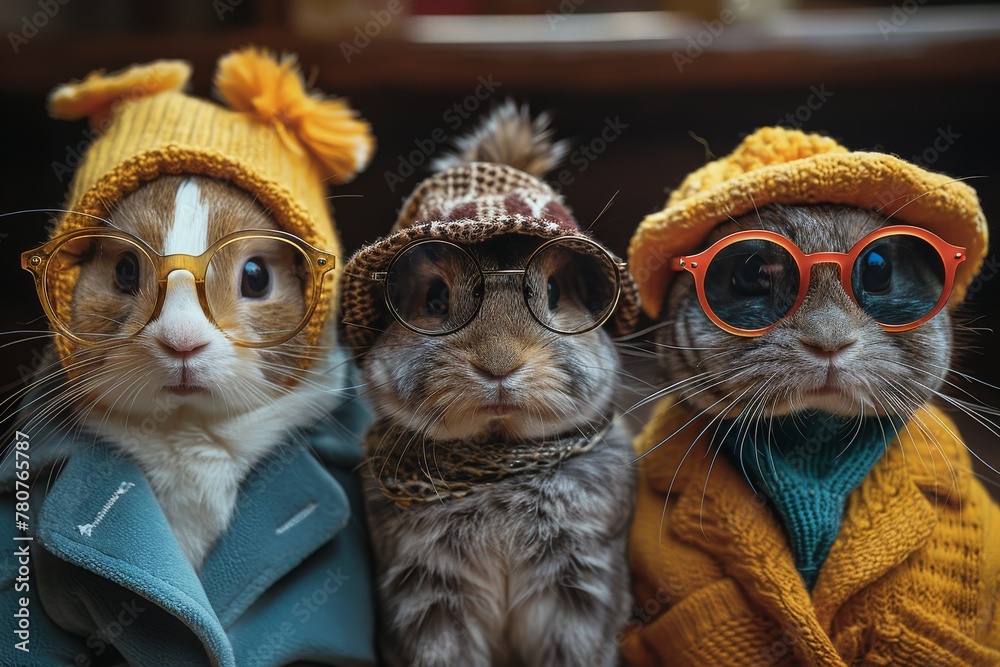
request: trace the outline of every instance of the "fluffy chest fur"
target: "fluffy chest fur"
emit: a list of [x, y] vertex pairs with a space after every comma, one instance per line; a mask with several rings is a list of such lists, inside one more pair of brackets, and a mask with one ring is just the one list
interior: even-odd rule
[[378, 584], [389, 627], [421, 627], [403, 640], [435, 646], [401, 647], [397, 636], [386, 638], [396, 664], [406, 664], [412, 654], [420, 655], [420, 664], [517, 665], [582, 664], [604, 650], [611, 662], [616, 654], [616, 646], [594, 646], [594, 637], [611, 636], [624, 621], [629, 604], [625, 541], [635, 483], [627, 435], [616, 427], [590, 452], [571, 458], [558, 467], [487, 484], [462, 499], [414, 503], [402, 510], [386, 498], [366, 468], [366, 491], [371, 527], [382, 574]]
[[196, 569], [200, 568], [211, 549], [232, 519], [240, 485], [255, 464], [297, 429], [309, 426], [339, 403], [344, 371], [335, 366], [323, 373], [316, 372], [314, 380], [297, 386], [265, 406], [251, 412], [229, 418], [220, 414], [214, 419], [206, 418], [204, 413], [178, 408], [172, 411], [164, 408], [162, 421], [148, 419], [137, 425], [130, 423], [128, 413], [112, 410], [104, 415], [92, 415], [89, 421], [91, 427], [121, 451], [134, 458], [145, 473], [181, 548]]

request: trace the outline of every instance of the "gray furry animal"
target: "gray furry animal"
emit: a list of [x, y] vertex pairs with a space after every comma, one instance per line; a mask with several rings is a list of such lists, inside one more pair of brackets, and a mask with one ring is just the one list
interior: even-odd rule
[[[953, 328], [948, 310], [944, 309], [926, 323], [910, 331], [887, 332], [870, 318], [844, 291], [836, 267], [824, 264], [813, 269], [809, 295], [797, 310], [764, 337], [741, 337], [725, 332], [708, 319], [695, 293], [694, 279], [686, 272], [677, 275], [665, 303], [665, 325], [657, 333], [661, 363], [688, 409], [729, 418], [757, 409], [763, 418], [812, 411], [852, 418], [881, 412], [906, 417], [937, 394], [943, 384], [951, 361]], [[846, 252], [863, 236], [887, 224], [885, 216], [870, 210], [834, 205], [787, 206], [771, 205], [718, 226], [704, 243], [705, 247], [732, 233], [746, 229], [764, 229], [784, 235], [806, 253], [826, 251]]]
[[[607, 331], [601, 327], [573, 336], [543, 328], [527, 311], [526, 299], [545, 298], [555, 318], [572, 318], [580, 308], [584, 281], [556, 280], [561, 260], [551, 257], [530, 267], [524, 283], [518, 274], [490, 275], [479, 292], [461, 284], [455, 268], [440, 262], [414, 288], [418, 308], [432, 308], [433, 280], [444, 280], [439, 295], [452, 311], [473, 310], [481, 298], [478, 314], [464, 327], [446, 335], [429, 336], [413, 332], [388, 316], [382, 320], [382, 331], [360, 362], [369, 397], [382, 428], [369, 433], [367, 451], [387, 455], [375, 469], [365, 468], [368, 518], [377, 558], [383, 655], [391, 665], [435, 666], [468, 665], [617, 665], [616, 635], [624, 625], [631, 602], [626, 551], [627, 531], [632, 514], [635, 479], [628, 433], [614, 419], [613, 404], [622, 373], [618, 353]], [[397, 504], [382, 487], [403, 451], [416, 452], [422, 474], [446, 476], [451, 447], [471, 447], [483, 460], [534, 447], [574, 438], [588, 442], [581, 454], [472, 485], [468, 495]], [[501, 106], [446, 164], [459, 168], [485, 156], [502, 156], [513, 166], [535, 170], [536, 176], [553, 165], [564, 149], [551, 143], [544, 126], [513, 105]], [[483, 271], [520, 269], [544, 239], [527, 233], [509, 233], [465, 245]], [[524, 285], [535, 285], [541, 297], [526, 293]]]

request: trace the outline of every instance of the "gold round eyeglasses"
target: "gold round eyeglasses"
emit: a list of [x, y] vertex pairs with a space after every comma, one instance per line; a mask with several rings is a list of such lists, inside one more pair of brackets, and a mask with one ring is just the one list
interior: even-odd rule
[[188, 271], [193, 275], [197, 296], [206, 317], [237, 345], [256, 349], [285, 343], [303, 329], [318, 305], [325, 275], [335, 267], [336, 256], [315, 248], [291, 233], [275, 230], [245, 230], [224, 235], [198, 256], [181, 254], [161, 255], [136, 236], [112, 228], [96, 227], [69, 232], [22, 254], [22, 267], [33, 275], [40, 302], [54, 329], [77, 343], [89, 345], [132, 337], [160, 315], [165, 300], [168, 276], [176, 270]]

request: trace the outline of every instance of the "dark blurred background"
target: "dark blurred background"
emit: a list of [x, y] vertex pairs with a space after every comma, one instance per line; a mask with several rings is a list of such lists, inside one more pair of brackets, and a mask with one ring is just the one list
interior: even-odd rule
[[[183, 58], [194, 64], [193, 92], [208, 96], [215, 60], [226, 51], [249, 43], [297, 53], [309, 80], [324, 92], [345, 96], [372, 124], [379, 143], [374, 162], [355, 181], [335, 189], [333, 203], [347, 253], [388, 230], [403, 199], [425, 174], [429, 159], [445, 150], [436, 138], [468, 132], [482, 112], [508, 96], [553, 114], [558, 137], [572, 140], [575, 152], [552, 177], [585, 226], [614, 199], [595, 227], [596, 234], [621, 254], [641, 217], [662, 207], [668, 191], [713, 155], [724, 155], [757, 126], [781, 124], [829, 134], [850, 148], [887, 151], [956, 177], [972, 177], [996, 238], [1000, 206], [996, 95], [1000, 78], [1000, 5], [908, 0], [887, 3], [778, 0], [543, 0], [177, 0], [167, 3], [141, 3], [124, 0], [4, 0], [0, 7], [0, 107], [3, 111], [0, 213], [60, 206], [68, 185], [68, 172], [90, 139], [85, 123], [51, 121], [45, 113], [45, 96], [54, 86], [102, 68], [110, 71], [159, 58]], [[48, 213], [23, 213], [0, 219], [0, 277], [3, 287], [1, 327], [6, 330], [44, 328], [30, 276], [19, 268], [19, 253], [44, 239]], [[978, 333], [961, 350], [955, 368], [999, 386], [1000, 255], [991, 250], [981, 280], [974, 285], [965, 314]], [[0, 383], [7, 393], [33, 365], [43, 342], [29, 341], [0, 348]], [[1000, 438], [983, 423], [955, 413], [973, 451], [1000, 469]], [[1000, 406], [1000, 390], [957, 378], [950, 395]], [[995, 492], [1000, 486], [1000, 475], [981, 465], [977, 469]]]

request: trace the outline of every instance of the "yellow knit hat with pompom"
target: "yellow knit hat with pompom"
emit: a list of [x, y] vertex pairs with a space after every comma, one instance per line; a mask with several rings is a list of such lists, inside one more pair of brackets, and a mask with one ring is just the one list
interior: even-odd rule
[[966, 247], [968, 259], [960, 265], [950, 303], [961, 302], [987, 251], [989, 230], [975, 190], [954, 178], [928, 171], [887, 153], [850, 151], [830, 138], [778, 127], [766, 127], [746, 137], [733, 153], [692, 172], [671, 194], [664, 209], [645, 217], [633, 236], [629, 248], [629, 267], [638, 285], [644, 310], [653, 318], [658, 317], [672, 276], [669, 258], [695, 252], [719, 223], [770, 204], [801, 205], [827, 203], [873, 209], [899, 223], [926, 228], [950, 243]]
[[[200, 175], [222, 179], [252, 194], [281, 228], [338, 257], [334, 279], [325, 281], [321, 301], [304, 331], [305, 343], [315, 344], [331, 309], [335, 308], [342, 254], [326, 197], [326, 182], [344, 183], [365, 167], [375, 147], [370, 128], [342, 99], [329, 99], [307, 91], [293, 55], [277, 58], [264, 50], [248, 47], [220, 58], [215, 78], [216, 91], [227, 107], [183, 93], [192, 71], [186, 62], [164, 60], [132, 67], [115, 75], [94, 72], [84, 79], [55, 89], [49, 99], [51, 116], [62, 119], [88, 118], [99, 135], [85, 154], [71, 184], [66, 207], [70, 211], [58, 220], [50, 237], [99, 224], [120, 200], [161, 175]], [[61, 317], [68, 315], [77, 275], [70, 270], [51, 288], [52, 304]], [[73, 350], [72, 341], [57, 336], [57, 345], [64, 361]]]

